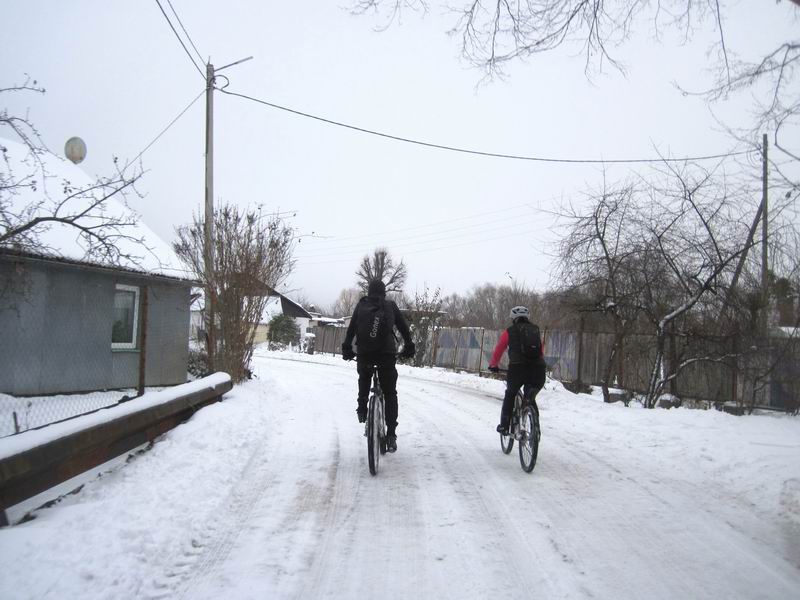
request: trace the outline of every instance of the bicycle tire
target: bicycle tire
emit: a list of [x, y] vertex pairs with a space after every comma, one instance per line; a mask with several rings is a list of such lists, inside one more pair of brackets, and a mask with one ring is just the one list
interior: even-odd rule
[[520, 421], [520, 438], [518, 448], [521, 467], [525, 472], [530, 473], [534, 469], [538, 455], [538, 446], [540, 435], [539, 423], [537, 412], [530, 406], [526, 406], [522, 409]]
[[380, 451], [380, 436], [378, 430], [379, 426], [376, 408], [376, 401], [375, 394], [369, 398], [367, 421], [367, 442], [368, 464], [371, 475], [377, 475], [379, 469]]
[[501, 450], [506, 454], [510, 454], [514, 445], [515, 433], [518, 420], [518, 411], [524, 400], [523, 392], [520, 390], [515, 397], [512, 415], [508, 430], [510, 432], [506, 435], [500, 434], [501, 438]]
[[510, 454], [513, 448], [514, 444], [514, 436], [510, 433], [508, 434], [500, 434], [500, 439], [501, 449], [504, 454]]

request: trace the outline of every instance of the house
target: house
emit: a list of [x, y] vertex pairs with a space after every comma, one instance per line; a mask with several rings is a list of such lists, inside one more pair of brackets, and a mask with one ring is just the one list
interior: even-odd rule
[[272, 318], [277, 315], [285, 315], [293, 318], [299, 329], [301, 338], [301, 343], [304, 339], [308, 324], [312, 317], [310, 313], [299, 304], [282, 294], [273, 289], [270, 289], [270, 299], [267, 304], [260, 320], [256, 327], [256, 331], [254, 343], [262, 343], [267, 341], [269, 332], [269, 323]]
[[[88, 259], [74, 228], [57, 222], [41, 233], [35, 247], [7, 245], [0, 247], [0, 393], [19, 396], [54, 394], [100, 390], [179, 384], [186, 381], [187, 372], [191, 285], [197, 285], [186, 276], [171, 248], [139, 221], [118, 243], [124, 256], [114, 265]], [[95, 183], [81, 169], [51, 154], [41, 156], [47, 179], [36, 188], [30, 187], [2, 198], [14, 208], [45, 207], [51, 203], [64, 203], [76, 189], [90, 189]], [[26, 164], [17, 161], [28, 151], [18, 143], [1, 140], [10, 159], [3, 177], [15, 177], [15, 166], [24, 176]], [[123, 214], [127, 209], [112, 197], [106, 201], [106, 210]], [[45, 183], [49, 189], [44, 197]]]
[[312, 304], [309, 308], [309, 312], [311, 317], [306, 325], [307, 329], [307, 332], [311, 332], [315, 327], [345, 327], [345, 318], [326, 317], [321, 312], [317, 311], [315, 306]]
[[192, 282], [184, 279], [60, 258], [24, 253], [15, 253], [0, 248], [0, 332], [0, 393], [17, 396], [42, 395], [138, 387], [141, 368], [146, 386], [161, 386], [185, 383], [187, 376], [190, 293]]

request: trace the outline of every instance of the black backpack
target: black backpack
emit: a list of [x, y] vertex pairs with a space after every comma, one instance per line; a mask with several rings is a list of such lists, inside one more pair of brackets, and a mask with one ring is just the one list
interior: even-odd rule
[[542, 346], [539, 327], [527, 321], [523, 321], [515, 325], [519, 330], [520, 352], [524, 358], [532, 361], [542, 358]]
[[359, 353], [379, 352], [385, 349], [387, 345], [387, 338], [391, 334], [394, 324], [393, 313], [384, 300], [376, 302], [362, 302], [359, 306], [355, 342]]

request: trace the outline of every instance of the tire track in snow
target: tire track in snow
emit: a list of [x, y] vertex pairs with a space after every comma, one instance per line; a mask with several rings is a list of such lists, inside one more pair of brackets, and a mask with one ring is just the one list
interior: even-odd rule
[[[488, 518], [489, 542], [486, 550], [504, 563], [510, 563], [513, 582], [509, 581], [510, 590], [535, 590], [544, 597], [555, 598], [592, 597], [588, 588], [575, 587], [566, 584], [579, 578], [580, 572], [550, 538], [549, 544], [529, 535], [527, 520], [527, 507], [508, 501], [504, 493], [510, 484], [508, 478], [504, 477], [503, 463], [512, 459], [517, 470], [511, 477], [531, 478], [520, 470], [515, 450], [510, 457], [502, 455], [497, 441], [495, 455], [489, 456], [486, 439], [497, 435], [488, 428], [486, 438], [465, 434], [474, 429], [474, 422], [466, 423], [465, 417], [486, 422], [486, 416], [458, 404], [447, 398], [411, 395], [418, 402], [410, 407], [410, 411], [417, 414], [418, 420], [435, 429], [438, 439], [447, 440], [447, 446], [457, 454], [440, 453], [446, 472], [455, 473], [450, 482], [459, 497], [467, 499], [474, 509]], [[544, 567], [535, 559], [557, 551], [564, 564], [557, 567], [558, 573], [552, 573], [553, 561], [548, 558]], [[425, 419], [431, 412], [419, 410], [423, 404], [432, 412], [439, 413], [439, 419]], [[445, 429], [437, 421], [449, 423]], [[460, 443], [450, 443], [455, 436]], [[464, 423], [468, 427], [458, 427], [459, 422]], [[503, 593], [502, 589], [493, 593]]]
[[206, 580], [213, 576], [219, 565], [223, 563], [236, 544], [241, 531], [246, 527], [256, 507], [267, 489], [274, 484], [281, 472], [273, 466], [282, 460], [280, 436], [274, 436], [269, 431], [254, 433], [255, 443], [248, 451], [247, 460], [240, 468], [234, 484], [221, 499], [210, 519], [200, 525], [181, 552], [164, 561], [163, 574], [152, 582], [152, 589], [147, 589], [145, 597], [154, 600], [178, 597], [183, 598], [192, 597], [196, 588]]
[[[752, 538], [735, 530], [736, 510], [726, 517], [724, 507], [698, 508], [708, 491], [685, 482], [673, 481], [651, 489], [649, 473], [624, 473], [599, 452], [590, 452], [575, 435], [569, 438], [548, 427], [546, 408], [542, 407], [543, 435], [537, 467], [532, 476], [547, 480], [532, 493], [524, 476], [508, 483], [518, 496], [531, 492], [531, 510], [538, 512], [538, 525], [546, 530], [554, 552], [562, 556], [564, 563], [576, 565], [579, 574], [588, 581], [584, 558], [592, 552], [591, 589], [583, 587], [584, 594], [598, 593], [601, 597], [618, 589], [618, 581], [624, 581], [631, 598], [707, 597], [715, 595], [722, 586], [732, 598], [746, 598], [761, 594], [768, 580], [778, 580], [787, 592], [797, 575], [770, 560], [767, 546], [764, 555], [752, 553]], [[438, 398], [441, 410], [470, 429], [469, 419], [476, 416], [475, 411], [449, 398]], [[696, 556], [720, 556], [720, 571], [729, 573], [722, 585], [717, 573], [707, 571], [707, 563], [692, 560]], [[755, 565], [767, 580], [754, 584], [747, 565]], [[732, 569], [724, 563], [735, 556], [740, 567]], [[584, 511], [590, 503], [595, 510]], [[655, 588], [652, 581], [661, 582]]]
[[[199, 544], [199, 559], [192, 569], [204, 579], [212, 576], [218, 564], [224, 561], [234, 546], [241, 530], [246, 526], [255, 506], [266, 490], [275, 480], [276, 474], [272, 469], [272, 461], [265, 458], [264, 445], [258, 445], [243, 472], [246, 473], [219, 511], [220, 518], [213, 528], [208, 530], [211, 534], [207, 540], [202, 540]], [[191, 597], [193, 587], [200, 581], [196, 578], [182, 591], [181, 598]]]
[[[319, 384], [314, 382], [315, 364], [288, 360], [298, 367], [281, 367], [282, 376], [302, 378], [303, 393], [328, 394], [331, 381], [347, 381], [347, 408], [314, 405], [310, 410], [323, 411], [336, 432], [339, 450], [333, 465], [327, 466], [324, 485], [317, 485], [307, 469], [281, 486], [295, 489], [298, 503], [304, 494], [315, 498], [285, 523], [303, 519], [305, 528], [269, 546], [270, 552], [291, 550], [304, 559], [302, 568], [277, 574], [270, 590], [283, 597], [372, 597], [377, 595], [456, 597], [518, 593], [550, 598], [618, 597], [622, 598], [725, 597], [775, 597], [776, 590], [790, 590], [798, 575], [781, 565], [768, 565], [775, 552], [764, 546], [764, 556], [754, 556], [741, 532], [733, 531], [737, 510], [714, 514], [711, 501], [696, 502], [703, 489], [684, 482], [656, 481], [640, 461], [623, 461], [619, 464], [576, 434], [558, 430], [548, 422], [547, 400], [542, 401], [543, 438], [536, 470], [530, 475], [521, 472], [516, 454], [503, 456], [493, 430], [501, 402], [481, 392], [400, 375], [400, 452], [384, 458], [378, 478], [367, 475], [364, 442], [354, 422], [355, 369], [327, 364]], [[391, 534], [397, 560], [382, 556], [380, 538]], [[309, 459], [319, 461], [324, 454], [314, 449]], [[288, 454], [289, 469], [301, 465]], [[296, 436], [286, 436], [287, 444], [297, 444]], [[760, 578], [752, 581], [752, 566]], [[336, 391], [337, 402], [345, 395]]]
[[[348, 410], [343, 425], [341, 419], [334, 423], [339, 436], [346, 436], [347, 456], [337, 455], [335, 474], [330, 477], [324, 503], [329, 508], [319, 517], [318, 538], [313, 544], [309, 571], [294, 597], [301, 598], [313, 597], [330, 598], [363, 596], [368, 597], [398, 594], [409, 574], [415, 574], [414, 589], [418, 592], [427, 589], [427, 578], [420, 562], [426, 553], [418, 535], [397, 535], [397, 531], [408, 531], [408, 525], [420, 522], [414, 471], [398, 463], [395, 455], [382, 455], [379, 476], [371, 476], [368, 472], [366, 456], [366, 440], [363, 436], [363, 425], [355, 425], [355, 413]], [[341, 379], [351, 385], [355, 396], [356, 379], [353, 372], [341, 370]], [[398, 557], [403, 564], [408, 563], [408, 573], [395, 573]], [[368, 570], [379, 572], [379, 576], [363, 572]], [[365, 581], [358, 579], [366, 574]]]

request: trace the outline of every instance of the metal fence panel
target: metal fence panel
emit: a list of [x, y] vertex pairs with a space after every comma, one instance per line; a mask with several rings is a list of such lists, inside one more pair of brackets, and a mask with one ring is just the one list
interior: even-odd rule
[[577, 355], [578, 337], [576, 333], [572, 331], [549, 330], [543, 333], [543, 337], [545, 360], [551, 372], [551, 376], [559, 380], [570, 381], [577, 379]]
[[[718, 403], [736, 399], [749, 404], [754, 397], [756, 405], [787, 409], [797, 406], [800, 389], [800, 340], [780, 340], [783, 345], [754, 340], [750, 342], [764, 348], [758, 353], [762, 358], [740, 358], [735, 369], [733, 364], [704, 362], [687, 367], [678, 376], [673, 387], [679, 396]], [[614, 334], [560, 330], [546, 330], [542, 333], [546, 360], [551, 377], [566, 382], [579, 381], [598, 386], [603, 380], [614, 339]], [[486, 370], [502, 330], [487, 330], [479, 328], [445, 328], [436, 329], [432, 337], [430, 355], [423, 364], [449, 369], [479, 372]], [[608, 384], [639, 393], [647, 392], [656, 353], [654, 336], [646, 334], [631, 334], [624, 338], [621, 362], [622, 372]], [[339, 354], [346, 330], [342, 328], [315, 328], [316, 351]], [[665, 360], [680, 360], [690, 350], [680, 340], [669, 342]], [[769, 377], [763, 380], [755, 380], [756, 374], [764, 369], [768, 359], [776, 365]], [[711, 341], [703, 343], [719, 353], [725, 353], [728, 341]], [[507, 352], [500, 361], [500, 368], [507, 368]], [[697, 340], [690, 351], [697, 352]], [[673, 350], [670, 346], [671, 342], [677, 344]]]

